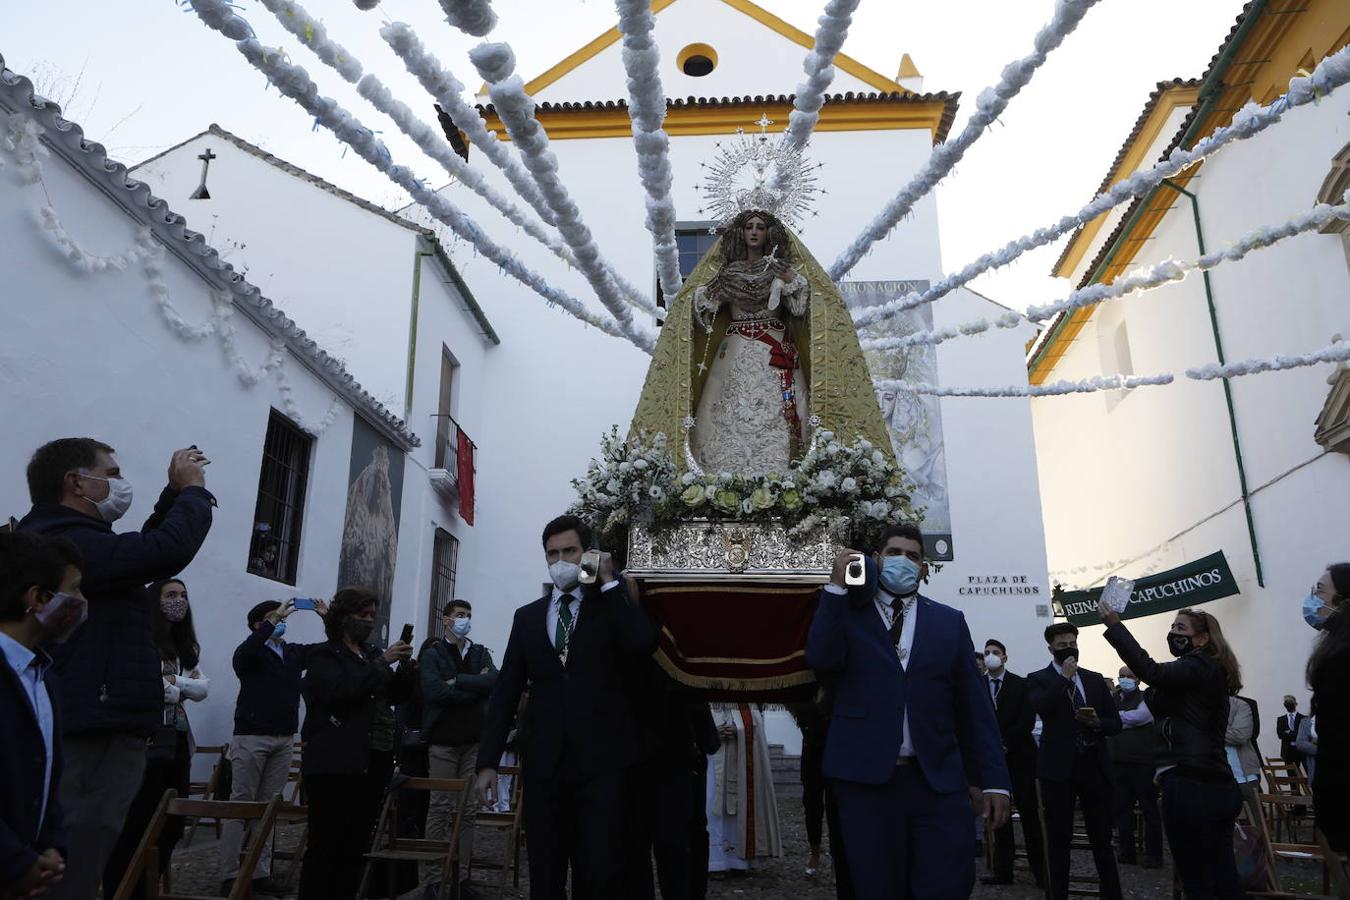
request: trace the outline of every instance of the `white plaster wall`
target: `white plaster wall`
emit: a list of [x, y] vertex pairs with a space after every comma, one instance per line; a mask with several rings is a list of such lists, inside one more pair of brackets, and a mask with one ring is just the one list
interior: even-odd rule
[[[137, 168], [133, 174], [189, 219], [228, 260], [297, 321], [310, 323], [311, 336], [331, 354], [340, 359], [369, 392], [397, 414], [403, 415], [415, 232], [350, 203], [243, 150], [226, 139], [207, 133]], [[211, 200], [188, 200], [200, 181], [201, 161], [195, 158], [208, 148], [219, 157], [211, 161], [207, 182]], [[253, 143], [265, 142], [267, 136], [243, 133], [239, 136]]]
[[[1308, 709], [1302, 669], [1316, 633], [1302, 623], [1298, 605], [1327, 562], [1349, 557], [1344, 540], [1350, 513], [1337, 499], [1350, 495], [1350, 461], [1343, 455], [1322, 456], [1312, 426], [1326, 396], [1328, 365], [1234, 379], [1232, 387], [1265, 584], [1258, 586], [1240, 494], [1222, 386], [1179, 378], [1173, 386], [1136, 389], [1111, 409], [1103, 396], [1038, 399], [1032, 402], [1051, 570], [1132, 556], [1190, 528], [1154, 559], [1123, 569], [1126, 576], [1152, 573], [1223, 548], [1243, 593], [1211, 604], [1244, 667], [1246, 693], [1258, 701], [1265, 724], [1261, 738], [1265, 751], [1276, 752], [1273, 723], [1283, 693], [1294, 693]], [[1211, 272], [1212, 289], [1228, 360], [1314, 350], [1350, 327], [1350, 271], [1338, 236], [1311, 234], [1289, 240]], [[1207, 249], [1219, 248], [1259, 225], [1277, 223], [1312, 204], [1334, 154], [1350, 140], [1349, 99], [1333, 96], [1320, 104], [1292, 111], [1276, 129], [1225, 149], [1205, 163], [1189, 187], [1198, 195]], [[1050, 377], [1076, 379], [1102, 372], [1097, 331], [1126, 318], [1136, 373], [1175, 372], [1216, 358], [1201, 278], [1194, 277], [1143, 296], [1117, 301], [1098, 310]], [[1182, 198], [1134, 262], [1139, 265], [1199, 255], [1190, 204]], [[1094, 627], [1082, 639], [1085, 664], [1113, 673], [1119, 664]], [[1164, 637], [1171, 617], [1140, 619], [1133, 626], [1147, 648], [1165, 658]]]
[[[244, 388], [214, 338], [188, 344], [167, 328], [139, 270], [80, 275], [57, 253], [38, 227], [37, 210], [48, 201], [38, 186], [19, 187], [10, 169], [0, 173], [0, 373], [5, 385], [6, 426], [0, 442], [0, 506], [3, 515], [22, 516], [30, 506], [23, 471], [34, 448], [56, 437], [91, 435], [111, 444], [136, 491], [136, 500], [118, 530], [137, 529], [150, 513], [163, 483], [171, 451], [195, 443], [211, 456], [206, 484], [219, 500], [210, 534], [195, 561], [184, 571], [203, 651], [202, 668], [212, 681], [209, 699], [188, 710], [200, 744], [224, 743], [231, 733], [237, 688], [230, 661], [234, 648], [246, 637], [245, 613], [259, 601], [300, 595], [331, 596], [336, 576], [345, 500], [347, 482], [353, 414], [348, 406], [313, 444], [297, 583], [294, 587], [247, 574], [246, 565], [268, 413], [282, 404], [273, 379]], [[44, 163], [50, 200], [74, 238], [91, 252], [103, 255], [122, 252], [134, 242], [137, 225], [107, 197], [54, 157]], [[189, 324], [204, 321], [212, 312], [207, 284], [170, 254], [164, 272], [174, 305]], [[320, 420], [334, 395], [292, 356], [285, 361], [299, 406], [308, 422]], [[261, 332], [238, 311], [234, 318], [238, 351], [254, 365], [265, 359], [270, 345]], [[291, 619], [289, 638], [303, 642], [323, 639], [318, 618], [301, 612]]]
[[[795, 86], [803, 80], [802, 63], [808, 49], [775, 32], [754, 19], [719, 0], [681, 0], [656, 15], [655, 37], [660, 49], [660, 75], [666, 95], [673, 98], [775, 95], [792, 93]], [[621, 52], [621, 42], [616, 42], [538, 93], [537, 100], [552, 103], [627, 99], [626, 78]], [[717, 67], [702, 78], [683, 74], [676, 61], [681, 48], [696, 43], [711, 45], [717, 53]], [[854, 92], [874, 92], [878, 89], [839, 69], [830, 88], [831, 93]], [[796, 22], [805, 32], [814, 33], [815, 22]], [[540, 72], [523, 71], [525, 78], [536, 78]], [[894, 63], [898, 69], [900, 58], [898, 52]]]

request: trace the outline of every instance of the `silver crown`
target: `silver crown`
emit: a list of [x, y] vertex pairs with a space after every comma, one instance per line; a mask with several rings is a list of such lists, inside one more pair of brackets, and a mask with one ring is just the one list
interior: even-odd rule
[[824, 191], [817, 188], [816, 172], [822, 164], [808, 161], [800, 150], [787, 148], [784, 142], [770, 138], [766, 128], [775, 123], [763, 114], [757, 122], [759, 134], [747, 134], [743, 128], [737, 129], [735, 138], [726, 142], [716, 142], [717, 152], [712, 162], [699, 164], [706, 172], [699, 189], [706, 205], [699, 212], [725, 227], [740, 213], [751, 209], [768, 212], [789, 227], [796, 227], [807, 214], [815, 195]]

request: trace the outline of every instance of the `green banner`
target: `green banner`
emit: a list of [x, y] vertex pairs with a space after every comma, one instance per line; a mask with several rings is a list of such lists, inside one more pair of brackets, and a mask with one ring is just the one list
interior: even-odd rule
[[[1127, 608], [1121, 615], [1122, 619], [1136, 618], [1183, 608], [1238, 594], [1239, 589], [1223, 553], [1220, 551], [1170, 570], [1137, 579]], [[1103, 589], [1098, 588], [1093, 590], [1062, 592], [1054, 596], [1054, 614], [1080, 627], [1102, 623], [1097, 607]]]

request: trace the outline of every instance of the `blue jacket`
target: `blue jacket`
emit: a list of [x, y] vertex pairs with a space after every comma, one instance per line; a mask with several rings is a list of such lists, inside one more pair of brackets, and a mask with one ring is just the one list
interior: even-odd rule
[[867, 560], [868, 584], [850, 589], [846, 596], [822, 590], [805, 649], [808, 665], [835, 686], [836, 694], [822, 768], [826, 777], [872, 785], [884, 784], [893, 777], [902, 741], [902, 726], [906, 712], [918, 765], [932, 789], [945, 794], [972, 788], [1011, 790], [999, 729], [985, 682], [974, 666], [972, 640], [962, 612], [920, 595], [915, 606], [916, 621], [912, 652], [904, 669], [873, 601], [877, 591], [877, 567]]
[[46, 761], [46, 750], [32, 706], [15, 672], [0, 655], [0, 732], [5, 736], [0, 742], [0, 891], [26, 873], [41, 852], [53, 847], [66, 856], [66, 838], [59, 796], [59, 785], [62, 773], [61, 734], [62, 720], [58, 680], [49, 670], [44, 679], [52, 705], [54, 718], [53, 763], [45, 815], [39, 829], [39, 817], [42, 813], [42, 792]]
[[282, 643], [280, 655], [266, 644], [276, 627], [265, 618], [234, 652], [232, 664], [240, 683], [235, 712], [233, 734], [241, 735], [289, 736], [295, 734], [299, 726], [298, 710], [301, 697], [302, 676], [310, 653], [325, 644], [302, 644]]
[[116, 534], [107, 522], [58, 504], [38, 504], [20, 521], [21, 530], [65, 537], [77, 545], [84, 556], [82, 591], [89, 602], [89, 620], [52, 654], [63, 685], [64, 734], [69, 735], [103, 732], [150, 734], [159, 723], [164, 703], [160, 655], [153, 638], [150, 606], [143, 590], [149, 582], [176, 576], [192, 561], [210, 529], [214, 499], [204, 488], [192, 486], [178, 493], [166, 488], [141, 532]]
[[[1043, 780], [1067, 780], [1072, 778], [1080, 728], [1075, 719], [1069, 694], [1074, 683], [1060, 675], [1052, 664], [1027, 676], [1031, 705], [1043, 721], [1038, 753], [1037, 777]], [[1096, 710], [1101, 724], [1101, 729], [1091, 750], [1101, 770], [1109, 775], [1111, 771], [1106, 738], [1121, 733], [1122, 727], [1119, 711], [1102, 675], [1079, 667], [1078, 676], [1082, 683], [1087, 703]]]

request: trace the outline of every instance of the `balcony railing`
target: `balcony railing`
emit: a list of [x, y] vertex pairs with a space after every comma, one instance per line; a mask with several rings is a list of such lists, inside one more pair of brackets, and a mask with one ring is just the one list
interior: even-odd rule
[[[459, 469], [459, 453], [461, 428], [456, 420], [447, 414], [439, 414], [431, 416], [437, 421], [434, 465], [434, 469], [446, 471], [452, 480], [457, 481]], [[472, 471], [476, 471], [476, 445], [469, 439], [468, 444], [472, 457]]]

